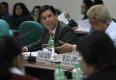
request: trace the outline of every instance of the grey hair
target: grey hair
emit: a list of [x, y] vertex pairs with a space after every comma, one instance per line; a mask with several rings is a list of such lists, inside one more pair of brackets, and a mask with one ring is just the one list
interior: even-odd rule
[[97, 21], [104, 21], [108, 22], [111, 21], [112, 18], [111, 18], [110, 14], [107, 9], [104, 5], [96, 5], [92, 7], [88, 10], [87, 14], [89, 18], [90, 17], [91, 17]]

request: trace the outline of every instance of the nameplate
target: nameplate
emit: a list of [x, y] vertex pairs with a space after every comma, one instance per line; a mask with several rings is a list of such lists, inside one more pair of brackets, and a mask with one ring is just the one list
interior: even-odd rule
[[37, 62], [49, 62], [51, 54], [51, 52], [47, 51], [38, 51]]
[[64, 66], [68, 66], [72, 67], [75, 63], [78, 63], [78, 56], [71, 54], [73, 55], [69, 54], [64, 54], [63, 53], [62, 58], [61, 64]]

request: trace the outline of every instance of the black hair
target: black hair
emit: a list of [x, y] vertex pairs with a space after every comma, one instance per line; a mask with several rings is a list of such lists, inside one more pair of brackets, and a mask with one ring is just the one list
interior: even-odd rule
[[53, 6], [45, 5], [43, 5], [40, 9], [39, 17], [40, 16], [41, 18], [42, 13], [47, 10], [50, 10], [55, 16], [56, 14], [55, 10]]
[[8, 8], [9, 7], [7, 2], [4, 1], [0, 3], [2, 5], [4, 5]]
[[83, 2], [86, 6], [88, 10], [91, 6], [100, 4], [104, 4], [102, 0], [83, 0]]
[[15, 41], [14, 40], [12, 37], [4, 36], [0, 36], [0, 78], [3, 80], [9, 80], [11, 76], [11, 72], [10, 74], [9, 70], [12, 66], [13, 68], [13, 62], [16, 57], [21, 54], [21, 48], [17, 42]]
[[20, 6], [22, 10], [22, 16], [26, 16], [30, 15], [30, 13], [25, 4], [20, 2], [18, 3], [16, 3], [13, 8], [13, 16], [17, 17], [15, 16], [17, 16], [15, 12], [16, 10], [16, 6]]
[[34, 11], [36, 8], [40, 10], [41, 6], [40, 6], [36, 5], [38, 6], [33, 7], [32, 12], [32, 16], [34, 13]]
[[116, 66], [116, 50], [114, 45], [112, 41], [108, 35], [103, 32], [99, 32], [98, 31], [94, 32], [90, 34], [81, 40], [78, 44], [78, 48], [77, 50], [79, 51], [83, 58], [85, 62], [89, 65], [94, 66], [98, 69], [99, 69], [106, 66]]

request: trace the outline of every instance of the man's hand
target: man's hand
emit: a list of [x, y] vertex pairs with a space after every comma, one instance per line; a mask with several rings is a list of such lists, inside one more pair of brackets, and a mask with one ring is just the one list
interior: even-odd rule
[[23, 47], [22, 50], [22, 52], [28, 52], [28, 51], [27, 47]]
[[74, 46], [68, 43], [64, 43], [64, 44], [60, 46], [55, 48], [56, 51], [60, 53], [72, 52], [74, 50]]

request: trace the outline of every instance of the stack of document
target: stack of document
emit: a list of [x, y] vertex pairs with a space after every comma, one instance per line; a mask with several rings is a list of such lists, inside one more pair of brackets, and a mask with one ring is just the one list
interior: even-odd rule
[[76, 31], [89, 32], [90, 32], [91, 25], [90, 24], [88, 19], [84, 19], [86, 20], [79, 20], [77, 21], [78, 25], [78, 29], [77, 27]]
[[58, 16], [58, 20], [66, 24], [70, 23], [69, 22], [65, 17], [65, 15], [63, 15], [67, 12], [65, 11], [64, 11]]

